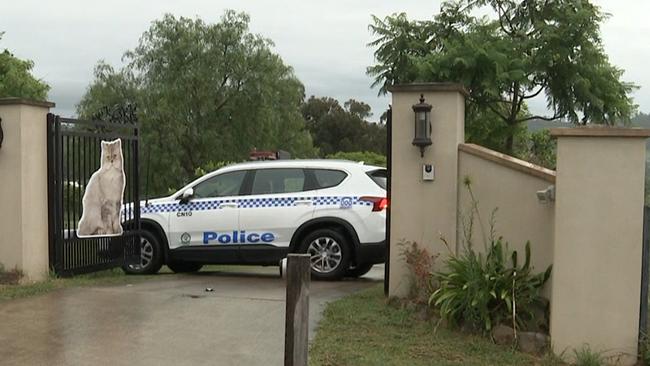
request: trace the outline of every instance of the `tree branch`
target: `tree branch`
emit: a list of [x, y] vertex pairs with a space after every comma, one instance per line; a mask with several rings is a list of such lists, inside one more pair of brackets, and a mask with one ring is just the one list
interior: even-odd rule
[[491, 110], [501, 118], [505, 121], [509, 120], [508, 119], [508, 117], [504, 115], [499, 111], [491, 104], [487, 104], [488, 108]]
[[519, 96], [519, 82], [515, 81], [512, 86], [512, 90], [513, 94], [512, 97], [512, 103], [510, 111], [510, 115], [508, 119], [509, 123], [511, 121], [515, 124], [517, 124], [516, 119], [521, 103], [522, 102], [518, 100]]
[[562, 117], [562, 115], [554, 114], [554, 116], [552, 117], [537, 116], [532, 116], [516, 120], [516, 124], [517, 123], [523, 122], [535, 119], [538, 119], [546, 121], [552, 121]]
[[498, 5], [498, 9], [497, 9], [500, 27], [502, 31], [506, 34], [511, 37], [513, 37], [513, 36], [512, 25], [510, 30], [507, 30], [504, 25], [503, 20], [505, 17], [505, 11], [502, 7], [501, 2], [498, 2], [497, 7]]
[[532, 94], [522, 96], [522, 99], [528, 99], [533, 98], [540, 94], [545, 88], [546, 87], [546, 83], [543, 84], [539, 86], [541, 87], [538, 90]]

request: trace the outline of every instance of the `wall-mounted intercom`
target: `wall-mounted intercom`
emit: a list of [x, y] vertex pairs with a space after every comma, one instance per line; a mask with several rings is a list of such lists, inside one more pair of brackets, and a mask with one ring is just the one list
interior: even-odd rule
[[434, 166], [431, 164], [424, 164], [423, 166], [422, 173], [422, 177], [423, 181], [433, 181], [435, 177], [435, 173]]

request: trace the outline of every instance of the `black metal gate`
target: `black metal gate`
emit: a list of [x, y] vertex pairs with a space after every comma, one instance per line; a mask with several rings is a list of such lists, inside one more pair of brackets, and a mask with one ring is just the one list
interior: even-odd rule
[[639, 332], [639, 345], [642, 346], [648, 337], [648, 297], [650, 273], [649, 274], [650, 258], [650, 206], [644, 206], [643, 227], [642, 259], [641, 290]]
[[387, 156], [387, 196], [389, 204], [387, 208], [386, 223], [386, 254], [384, 280], [384, 294], [388, 297], [389, 289], [390, 267], [390, 245], [391, 247], [390, 239], [391, 235], [390, 231], [391, 223], [391, 213], [390, 209], [392, 205], [391, 197], [392, 183], [392, 106], [388, 107], [386, 125], [387, 131], [387, 148], [386, 152]]
[[[139, 143], [138, 126], [133, 106], [110, 109], [106, 108], [91, 121], [63, 118], [53, 114], [47, 115], [48, 143], [48, 198], [49, 220], [49, 250], [50, 266], [58, 275], [68, 276], [113, 268], [137, 262], [140, 256], [140, 224], [139, 165], [138, 153]], [[123, 166], [126, 177], [126, 185], [124, 195], [124, 205], [120, 213], [124, 232], [121, 236], [81, 238], [77, 237], [77, 225], [82, 214], [82, 200], [85, 189], [92, 174], [100, 168], [101, 150], [101, 140], [113, 140], [118, 138], [122, 139]]]

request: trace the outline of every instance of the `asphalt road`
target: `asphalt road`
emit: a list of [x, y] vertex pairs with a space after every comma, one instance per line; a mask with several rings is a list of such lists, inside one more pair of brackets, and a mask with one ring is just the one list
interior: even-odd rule
[[[276, 267], [244, 267], [236, 272], [203, 272], [191, 275], [161, 275], [155, 279], [129, 285], [70, 288], [35, 297], [13, 300], [0, 303], [0, 365], [268, 365], [282, 365], [284, 345], [285, 287]], [[312, 281], [310, 296], [310, 339], [314, 334], [322, 311], [327, 302], [380, 283], [383, 279], [383, 266], [375, 266], [369, 274], [360, 279], [331, 282]], [[214, 292], [206, 292], [205, 288], [213, 288]]]

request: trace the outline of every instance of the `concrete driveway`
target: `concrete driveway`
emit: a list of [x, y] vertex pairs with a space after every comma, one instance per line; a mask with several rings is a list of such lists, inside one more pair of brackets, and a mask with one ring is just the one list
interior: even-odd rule
[[[158, 278], [130, 285], [71, 288], [39, 296], [0, 303], [0, 364], [5, 365], [277, 365], [283, 364], [285, 291], [284, 282], [279, 276], [277, 268], [247, 267], [240, 272], [203, 272], [192, 275], [161, 274]], [[369, 274], [360, 279], [337, 282], [312, 282], [310, 309], [310, 338], [314, 335], [316, 326], [325, 304], [330, 301], [380, 283], [383, 279], [383, 266], [375, 266]], [[207, 287], [214, 288], [214, 292], [205, 292]]]

